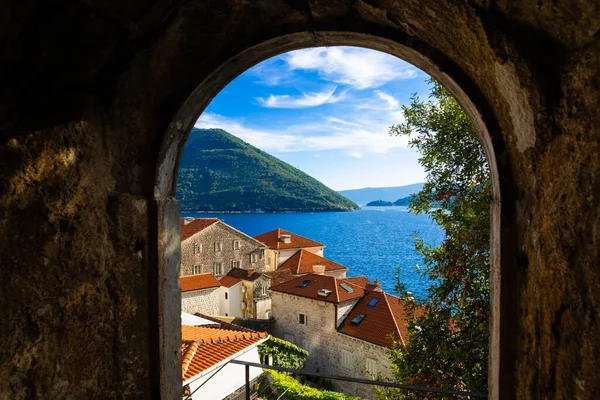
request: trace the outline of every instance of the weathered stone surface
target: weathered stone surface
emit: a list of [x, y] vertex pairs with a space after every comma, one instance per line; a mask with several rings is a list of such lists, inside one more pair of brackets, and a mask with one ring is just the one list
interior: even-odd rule
[[600, 11], [598, 2], [582, 0], [533, 1], [337, 0], [198, 1], [130, 2], [25, 0], [4, 5], [0, 18], [0, 192], [0, 316], [4, 325], [0, 332], [0, 398], [158, 398], [163, 365], [177, 364], [175, 330], [162, 342], [159, 333], [170, 303], [158, 298], [163, 293], [176, 293], [174, 289], [159, 291], [158, 285], [177, 276], [159, 269], [177, 264], [163, 259], [178, 252], [158, 249], [165, 240], [157, 230], [171, 227], [156, 202], [172, 198], [179, 148], [197, 115], [226, 83], [255, 63], [286, 50], [317, 45], [359, 45], [390, 52], [404, 58], [441, 80], [459, 99], [483, 135], [501, 198], [500, 258], [501, 264], [499, 382], [494, 383], [502, 398], [593, 398], [600, 390], [600, 231], [600, 45]]

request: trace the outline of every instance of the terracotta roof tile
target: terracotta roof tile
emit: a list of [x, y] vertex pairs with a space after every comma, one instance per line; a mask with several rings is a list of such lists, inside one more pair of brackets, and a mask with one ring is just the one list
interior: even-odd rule
[[330, 271], [347, 269], [347, 267], [308, 251], [302, 249], [298, 251], [281, 265], [277, 270], [282, 270], [286, 269], [291, 270], [294, 275], [313, 273], [313, 266], [317, 265], [321, 265], [325, 266], [325, 271]]
[[265, 332], [260, 332], [245, 330], [241, 331], [204, 326], [182, 326], [182, 352], [183, 356], [182, 369], [182, 377], [184, 382], [195, 375], [220, 362], [234, 355], [247, 347], [257, 343], [269, 335]]
[[193, 235], [207, 228], [220, 220], [216, 218], [197, 218], [192, 221], [188, 223], [182, 217], [181, 222], [181, 242], [187, 239]]
[[367, 288], [367, 285], [372, 285], [372, 281], [371, 283], [365, 276], [358, 276], [354, 277], [348, 277], [344, 279], [344, 281], [357, 285], [363, 288]]
[[[290, 232], [277, 228], [277, 229], [255, 236], [255, 239], [265, 244], [272, 249], [291, 249], [295, 248], [318, 247], [324, 247], [323, 244]], [[281, 235], [290, 235], [291, 239], [290, 243], [285, 243], [279, 240]]]
[[[400, 298], [381, 292], [374, 291], [369, 293], [355, 305], [338, 329], [339, 332], [385, 347], [391, 347], [390, 334], [395, 336], [396, 340], [400, 340], [402, 344], [405, 344], [407, 339], [407, 331], [406, 324], [409, 316]], [[365, 315], [361, 322], [357, 324], [351, 321], [360, 315]], [[369, 302], [374, 299], [378, 300], [374, 307], [369, 307]]]
[[[329, 276], [313, 274], [308, 274], [300, 276], [288, 281], [271, 287], [270, 289], [273, 291], [281, 292], [328, 302], [338, 303], [357, 298], [363, 297], [365, 293], [364, 289], [351, 283], [346, 284], [353, 293], [350, 293], [340, 285], [345, 284], [344, 280]], [[319, 290], [327, 290], [331, 292], [326, 296], [319, 295]], [[311, 281], [304, 287], [297, 287], [306, 281]]]
[[288, 269], [273, 271], [271, 271], [263, 274], [267, 276], [272, 279], [270, 285], [273, 286], [277, 285], [295, 278], [293, 273]]
[[222, 285], [215, 277], [212, 273], [202, 273], [202, 274], [182, 276], [179, 279], [181, 290], [183, 292], [205, 289], [213, 287], [218, 287]]
[[243, 280], [252, 281], [253, 281], [259, 278], [262, 274], [257, 272], [254, 270], [249, 270], [238, 268], [233, 268], [228, 272], [228, 276]]
[[238, 283], [242, 280], [235, 277], [227, 275], [226, 275], [222, 277], [221, 277], [219, 281], [220, 281], [221, 285], [228, 288], [233, 286]]

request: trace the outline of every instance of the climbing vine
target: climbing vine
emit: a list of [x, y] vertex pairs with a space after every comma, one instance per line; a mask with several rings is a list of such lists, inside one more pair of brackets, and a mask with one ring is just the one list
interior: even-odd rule
[[258, 350], [260, 358], [263, 363], [269, 363], [269, 355], [272, 362], [271, 365], [289, 368], [299, 369], [303, 368], [306, 359], [309, 353], [305, 350], [287, 341], [272, 336], [266, 341], [258, 346]]

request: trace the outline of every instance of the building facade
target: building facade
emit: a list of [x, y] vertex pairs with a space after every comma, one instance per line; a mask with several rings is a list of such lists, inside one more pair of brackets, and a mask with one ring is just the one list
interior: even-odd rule
[[[378, 285], [369, 283], [368, 289], [351, 281], [323, 275], [309, 274], [272, 287], [271, 292], [273, 316], [275, 320], [274, 335], [295, 344], [309, 352], [306, 364], [307, 370], [324, 374], [340, 375], [372, 380], [376, 374], [384, 379], [393, 377], [388, 354], [390, 344], [389, 335], [396, 335], [400, 341], [406, 336], [404, 311], [399, 306], [399, 299], [382, 292]], [[368, 399], [376, 398], [372, 387], [368, 385], [331, 381], [336, 390], [350, 395]]]
[[204, 273], [200, 274], [180, 277], [181, 299], [181, 306], [183, 312], [192, 314], [199, 313], [211, 315], [220, 315], [220, 306], [219, 302], [220, 298], [221, 284], [211, 273]]
[[311, 239], [277, 228], [277, 229], [255, 236], [254, 238], [267, 246], [269, 250], [268, 257], [268, 262], [270, 266], [278, 267], [300, 250], [305, 250], [323, 257], [325, 245]]
[[260, 272], [266, 272], [266, 254], [267, 246], [258, 241], [215, 218], [199, 218], [195, 219], [181, 219], [181, 276], [210, 272], [217, 278], [225, 275], [234, 268], [253, 270]]

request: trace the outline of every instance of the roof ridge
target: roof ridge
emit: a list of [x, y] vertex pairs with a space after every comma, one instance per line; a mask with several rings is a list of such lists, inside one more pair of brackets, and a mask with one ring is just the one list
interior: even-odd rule
[[391, 307], [387, 297], [389, 295], [385, 292], [381, 292], [392, 317], [392, 319], [396, 328], [398, 334], [400, 338], [401, 342], [403, 346], [405, 345], [405, 341], [403, 337], [397, 322], [396, 317]]
[[339, 302], [340, 302], [339, 292], [337, 278], [333, 277], [334, 281], [334, 286], [336, 290], [336, 301]]
[[300, 269], [302, 261], [302, 257], [304, 253], [302, 252], [305, 250], [301, 249], [299, 250], [298, 251], [299, 255], [298, 264], [296, 267], [296, 274], [298, 274], [300, 273]]
[[185, 343], [191, 342], [187, 348], [184, 355], [182, 357], [182, 373], [184, 377], [190, 365], [190, 364], [194, 357], [199, 346], [198, 342], [194, 340], [186, 340]]

